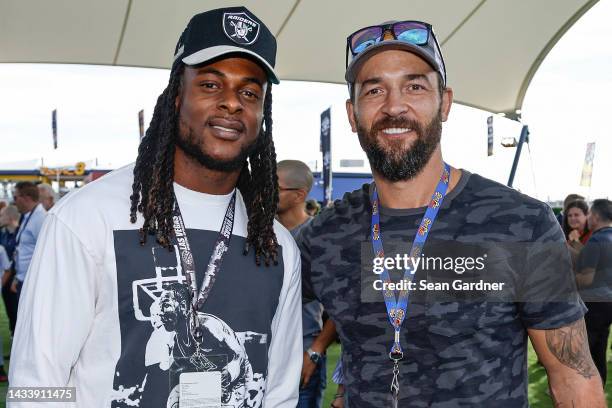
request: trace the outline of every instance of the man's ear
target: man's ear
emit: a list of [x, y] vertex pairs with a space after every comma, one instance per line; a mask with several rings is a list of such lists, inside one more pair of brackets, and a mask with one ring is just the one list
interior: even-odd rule
[[346, 107], [348, 119], [351, 126], [352, 132], [355, 133], [357, 132], [357, 122], [355, 117], [354, 106], [353, 102], [349, 99], [347, 99], [346, 102]]
[[453, 97], [453, 92], [452, 88], [448, 87], [443, 90], [442, 97], [441, 112], [442, 120], [443, 122], [447, 121], [450, 110], [452, 105]]
[[305, 202], [308, 194], [305, 190], [301, 189], [299, 190], [297, 190], [298, 196], [300, 202]]

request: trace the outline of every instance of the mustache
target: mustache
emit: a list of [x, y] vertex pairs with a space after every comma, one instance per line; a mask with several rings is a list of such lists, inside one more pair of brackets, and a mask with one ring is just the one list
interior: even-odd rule
[[416, 134], [422, 134], [422, 128], [420, 124], [416, 120], [403, 116], [399, 116], [397, 117], [386, 117], [379, 120], [374, 123], [371, 128], [370, 133], [373, 135], [382, 130], [388, 128], [409, 128], [415, 131]]
[[227, 115], [223, 116], [213, 116], [209, 118], [206, 122], [207, 125], [214, 126], [220, 126], [239, 131], [244, 131], [246, 127], [242, 120], [231, 115]]

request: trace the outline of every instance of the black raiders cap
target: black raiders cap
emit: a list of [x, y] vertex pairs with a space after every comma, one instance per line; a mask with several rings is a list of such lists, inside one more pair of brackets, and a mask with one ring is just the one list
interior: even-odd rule
[[260, 19], [259, 19], [245, 7], [230, 7], [211, 10], [193, 16], [179, 39], [175, 49], [174, 62], [180, 59], [185, 64], [191, 66], [200, 64], [227, 54], [240, 53], [253, 57], [266, 70], [269, 80], [273, 83], [278, 84], [279, 80], [274, 70], [277, 46], [275, 37]]

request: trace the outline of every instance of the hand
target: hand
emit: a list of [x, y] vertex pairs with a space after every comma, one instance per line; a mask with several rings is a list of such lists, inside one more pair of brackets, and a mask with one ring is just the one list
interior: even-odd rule
[[307, 352], [303, 352], [303, 364], [301, 374], [301, 381], [300, 379], [301, 388], [305, 388], [313, 374], [316, 369], [316, 365], [310, 358]]
[[572, 230], [569, 234], [568, 236], [568, 240], [571, 241], [579, 241], [580, 239], [580, 232], [577, 230]]
[[3, 273], [1, 283], [1, 287], [5, 287], [9, 281], [11, 277], [11, 272], [8, 270]]
[[339, 383], [337, 391], [331, 404], [330, 408], [344, 408], [344, 385]]
[[11, 292], [15, 293], [16, 295], [17, 291], [17, 281], [15, 278], [12, 283], [10, 288]]

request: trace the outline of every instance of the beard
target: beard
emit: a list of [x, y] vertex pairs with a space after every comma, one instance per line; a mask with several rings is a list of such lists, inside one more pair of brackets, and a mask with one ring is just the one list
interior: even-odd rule
[[196, 136], [191, 128], [187, 128], [186, 134], [183, 133], [179, 127], [178, 135], [176, 145], [184, 151], [187, 156], [195, 160], [201, 165], [211, 170], [230, 173], [242, 169], [247, 159], [254, 151], [257, 145], [258, 138], [246, 145], [242, 146], [237, 155], [232, 158], [221, 160], [215, 158], [207, 153], [204, 141]]
[[[412, 179], [423, 169], [440, 143], [442, 130], [442, 122], [441, 109], [439, 108], [435, 117], [424, 127], [417, 121], [404, 117], [384, 118], [374, 123], [368, 132], [357, 120], [357, 131], [360, 143], [367, 156], [373, 170], [389, 181], [394, 182]], [[417, 136], [416, 140], [408, 147], [403, 147], [404, 140], [394, 140], [388, 141], [388, 146], [383, 146], [377, 139], [377, 133], [386, 128], [411, 128]]]

